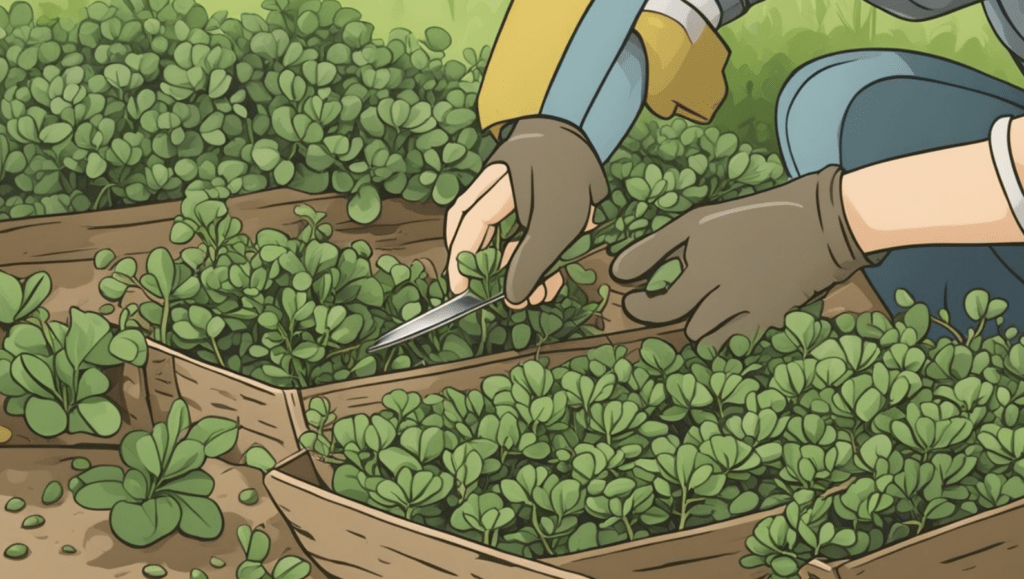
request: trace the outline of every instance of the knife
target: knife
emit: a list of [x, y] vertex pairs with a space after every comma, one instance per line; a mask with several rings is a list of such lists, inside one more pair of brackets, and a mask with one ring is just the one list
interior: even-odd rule
[[369, 354], [407, 341], [423, 335], [443, 326], [447, 325], [463, 317], [504, 299], [504, 293], [488, 299], [482, 299], [474, 296], [467, 291], [399, 326], [383, 336], [368, 349]]
[[[461, 294], [399, 326], [378, 339], [367, 351], [373, 353], [400, 344], [428, 333], [480, 310], [505, 298], [504, 293], [488, 299], [479, 298], [470, 294], [468, 290]], [[565, 260], [563, 253], [563, 258], [559, 260], [548, 270], [547, 275], [551, 275], [574, 260]]]

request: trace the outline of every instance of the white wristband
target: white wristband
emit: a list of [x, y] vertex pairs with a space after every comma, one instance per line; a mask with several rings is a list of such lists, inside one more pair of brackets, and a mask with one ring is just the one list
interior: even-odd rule
[[1024, 231], [1024, 195], [1011, 153], [1009, 128], [1013, 117], [1008, 116], [997, 119], [991, 129], [989, 140], [991, 155], [1003, 190], [1009, 202], [1012, 211], [1020, 227]]

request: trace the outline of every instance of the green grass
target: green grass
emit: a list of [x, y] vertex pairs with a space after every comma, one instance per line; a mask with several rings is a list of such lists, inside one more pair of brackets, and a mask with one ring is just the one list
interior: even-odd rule
[[[776, 150], [774, 115], [778, 94], [792, 70], [821, 55], [858, 48], [892, 48], [930, 53], [958, 61], [1022, 87], [1024, 78], [992, 31], [980, 4], [928, 22], [907, 22], [888, 15], [860, 0], [767, 0], [721, 31], [732, 52], [728, 72], [729, 94], [713, 125], [738, 135], [742, 141]], [[408, 28], [420, 36], [428, 26], [440, 26], [450, 31], [454, 42], [448, 53], [459, 56], [464, 48], [493, 44], [510, 0], [343, 0], [341, 4], [361, 10], [366, 20], [374, 24], [379, 37], [396, 27]], [[29, 0], [43, 15], [81, 17], [89, 0]], [[266, 14], [259, 0], [199, 0], [212, 12], [224, 10], [234, 17], [247, 12]], [[0, 5], [9, 6], [13, 0], [2, 0]]]

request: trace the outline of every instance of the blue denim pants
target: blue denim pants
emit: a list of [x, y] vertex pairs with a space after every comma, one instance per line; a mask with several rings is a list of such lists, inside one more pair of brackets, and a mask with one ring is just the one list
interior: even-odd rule
[[[794, 178], [836, 164], [849, 171], [892, 159], [936, 149], [985, 140], [993, 122], [1002, 115], [1024, 116], [1024, 90], [954, 62], [921, 53], [885, 50], [860, 50], [829, 55], [795, 70], [781, 92], [777, 112], [777, 134], [787, 173]], [[1003, 328], [1012, 326], [1024, 332], [1024, 245], [942, 245], [893, 249], [879, 265], [864, 270], [868, 279], [891, 313], [902, 311], [893, 298], [898, 288], [907, 289], [917, 301], [927, 304], [934, 314], [942, 307], [949, 311], [953, 327], [963, 330], [974, 325], [964, 312], [963, 301], [966, 294], [977, 287], [1009, 302]], [[933, 324], [931, 339], [950, 334]], [[974, 195], [975, 191], [962, 191], [963, 196]], [[996, 330], [989, 324], [987, 336]]]

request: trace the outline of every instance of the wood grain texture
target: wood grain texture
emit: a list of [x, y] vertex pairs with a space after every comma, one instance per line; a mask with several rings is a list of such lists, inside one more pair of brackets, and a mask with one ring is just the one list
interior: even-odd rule
[[[440, 392], [449, 387], [465, 391], [479, 388], [485, 377], [509, 372], [514, 366], [537, 357], [537, 350], [512, 351], [456, 362], [316, 387], [301, 389], [300, 394], [305, 403], [316, 397], [325, 397], [339, 416], [374, 413], [383, 409], [382, 398], [395, 389], [418, 393], [424, 396]], [[680, 349], [687, 343], [683, 323], [657, 328], [643, 328], [548, 345], [540, 349], [540, 356], [548, 359], [548, 367], [553, 367], [585, 354], [591, 349], [604, 345], [627, 346], [632, 358], [636, 359], [639, 347], [644, 340], [651, 338], [661, 339]]]
[[[280, 389], [184, 355], [156, 342], [149, 340], [150, 359], [146, 369], [150, 388], [149, 397], [155, 421], [165, 420], [171, 402], [179, 397], [187, 401], [193, 421], [208, 416], [218, 416], [238, 421], [240, 428], [239, 439], [235, 449], [225, 459], [235, 463], [252, 444], [264, 445], [277, 459], [300, 451], [299, 438], [306, 430], [304, 413], [310, 399], [320, 396], [327, 398], [340, 416], [375, 412], [383, 408], [381, 401], [386, 394], [397, 389], [424, 394], [439, 392], [449, 386], [465, 390], [478, 388], [486, 376], [508, 372], [516, 365], [536, 357], [537, 350], [513, 351], [467, 360], [304, 389]], [[680, 349], [686, 342], [682, 324], [654, 329], [641, 329], [553, 344], [540, 350], [541, 355], [549, 359], [549, 364], [557, 365], [604, 344], [625, 345], [635, 352], [644, 339], [658, 337]]]
[[145, 369], [145, 378], [149, 401], [150, 411], [155, 423], [166, 421], [172, 402], [180, 396], [177, 385], [177, 378], [175, 374], [175, 359], [177, 355], [170, 353], [168, 349], [148, 339], [148, 357]]
[[[783, 514], [785, 507], [777, 508], [705, 526], [554, 558], [543, 559], [547, 563], [597, 579], [677, 579], [684, 577], [707, 579], [764, 579], [770, 575], [767, 567], [748, 569], [741, 565], [741, 559], [749, 553], [745, 544], [759, 522], [766, 518]], [[832, 495], [848, 487], [852, 480], [827, 491], [824, 496]]]
[[546, 563], [596, 579], [676, 579], [687, 577], [706, 579], [760, 579], [766, 575], [766, 568], [746, 569], [740, 563], [741, 558], [748, 554], [745, 543], [756, 525], [764, 518], [781, 514], [784, 509], [778, 508], [772, 510], [702, 527], [560, 557], [544, 559]]
[[210, 416], [217, 416], [236, 421], [239, 425], [238, 441], [234, 449], [221, 458], [232, 463], [240, 462], [243, 453], [254, 444], [261, 444], [277, 459], [293, 454], [299, 449], [297, 436], [305, 430], [304, 408], [296, 390], [279, 389], [217, 367], [178, 354], [163, 345], [149, 341], [150, 352], [158, 352], [173, 359], [173, 375], [177, 396], [186, 401], [193, 421]]
[[311, 559], [328, 576], [337, 579], [448, 579], [454, 578], [477, 579], [592, 579], [589, 577], [512, 555], [390, 515], [319, 488], [309, 454], [304, 452], [288, 458], [266, 476], [265, 482], [268, 492], [284, 518], [292, 527], [299, 542]]
[[801, 579], [1008, 579], [1024, 576], [1024, 499], [1009, 504], [942, 527], [869, 555], [852, 560], [827, 563], [817, 561], [801, 570]]
[[531, 561], [413, 523], [340, 496], [323, 488], [323, 472], [307, 452], [300, 452], [283, 461], [265, 477], [267, 489], [283, 516], [293, 528], [300, 543], [311, 558], [328, 576], [340, 579], [418, 577], [430, 578], [455, 577], [509, 579], [528, 579], [536, 577], [606, 579], [677, 579], [681, 577], [698, 577], [702, 579], [759, 579], [766, 575], [766, 569], [743, 569], [738, 560], [747, 553], [744, 544], [754, 526], [765, 517], [781, 513], [781, 508], [701, 528], [561, 557]]

